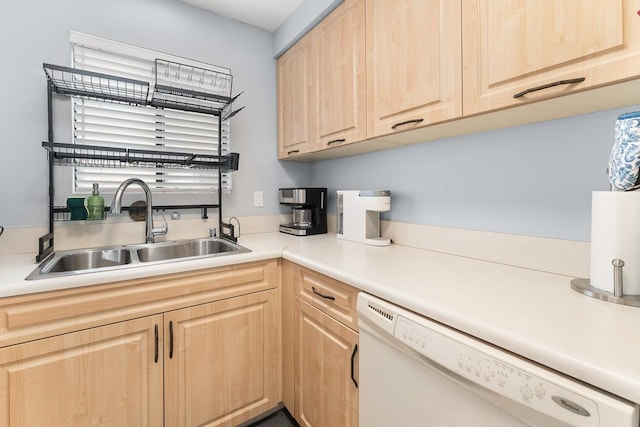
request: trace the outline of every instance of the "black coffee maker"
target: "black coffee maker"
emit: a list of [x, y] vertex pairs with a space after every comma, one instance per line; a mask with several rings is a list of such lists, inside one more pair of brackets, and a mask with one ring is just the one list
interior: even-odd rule
[[280, 225], [279, 231], [284, 233], [301, 236], [317, 234], [327, 233], [327, 225], [326, 202], [327, 188], [279, 188], [279, 203], [285, 205], [292, 207], [292, 219], [291, 223]]

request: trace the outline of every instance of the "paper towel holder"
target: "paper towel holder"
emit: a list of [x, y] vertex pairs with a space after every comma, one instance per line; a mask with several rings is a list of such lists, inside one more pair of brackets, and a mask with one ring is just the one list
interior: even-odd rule
[[623, 268], [625, 264], [623, 260], [617, 258], [612, 260], [612, 264], [614, 268], [613, 277], [614, 292], [613, 293], [614, 297], [618, 298], [622, 298], [624, 296], [623, 285]]
[[585, 295], [598, 299], [615, 303], [633, 306], [640, 307], [640, 295], [624, 295], [623, 290], [623, 278], [622, 271], [625, 264], [623, 259], [612, 259], [614, 292], [605, 291], [591, 286], [589, 279], [571, 279], [571, 288]]

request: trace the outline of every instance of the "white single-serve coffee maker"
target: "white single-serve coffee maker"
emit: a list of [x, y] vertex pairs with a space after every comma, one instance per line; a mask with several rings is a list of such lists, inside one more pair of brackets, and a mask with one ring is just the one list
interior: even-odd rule
[[390, 244], [390, 238], [385, 238], [380, 236], [380, 212], [390, 211], [391, 207], [390, 202], [390, 190], [337, 190], [337, 237], [343, 239], [378, 246], [385, 246]]

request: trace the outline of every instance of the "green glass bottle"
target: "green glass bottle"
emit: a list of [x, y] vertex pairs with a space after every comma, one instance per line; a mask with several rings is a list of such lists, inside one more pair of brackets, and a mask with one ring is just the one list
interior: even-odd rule
[[100, 220], [104, 219], [104, 198], [99, 192], [99, 183], [93, 183], [93, 191], [92, 195], [87, 198], [87, 202], [88, 220]]

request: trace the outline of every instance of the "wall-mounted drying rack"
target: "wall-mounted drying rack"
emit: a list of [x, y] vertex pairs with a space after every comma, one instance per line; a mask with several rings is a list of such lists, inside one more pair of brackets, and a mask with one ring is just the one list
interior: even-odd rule
[[50, 153], [55, 165], [93, 167], [125, 167], [129, 166], [144, 167], [183, 168], [206, 169], [218, 169], [224, 172], [238, 171], [239, 153], [231, 153], [227, 155], [211, 155], [175, 152], [120, 148], [60, 143], [55, 143], [46, 141], [41, 144]]
[[[239, 170], [239, 153], [222, 154], [222, 143], [218, 144], [218, 155], [95, 146], [54, 142], [52, 102], [53, 94], [112, 102], [172, 109], [208, 114], [218, 117], [218, 141], [222, 141], [222, 123], [234, 116], [245, 107], [233, 111], [232, 106], [238, 95], [231, 97], [232, 75], [224, 72], [200, 68], [156, 58], [155, 65], [155, 83], [152, 90], [150, 82], [44, 63], [43, 67], [47, 80], [48, 122], [48, 140], [41, 144], [48, 151], [49, 174], [49, 232], [39, 239], [39, 251], [35, 261], [41, 261], [54, 252], [54, 217], [65, 208], [54, 207], [54, 182], [53, 165], [71, 166], [118, 167], [134, 166], [139, 167], [151, 167], [213, 169], [218, 170], [218, 183], [222, 182], [221, 173]], [[222, 186], [218, 184], [218, 203], [212, 204], [170, 206], [174, 209], [202, 209], [203, 218], [207, 218], [207, 209], [218, 208], [218, 219], [220, 230], [224, 230], [222, 218]], [[158, 206], [153, 209], [168, 208]]]

